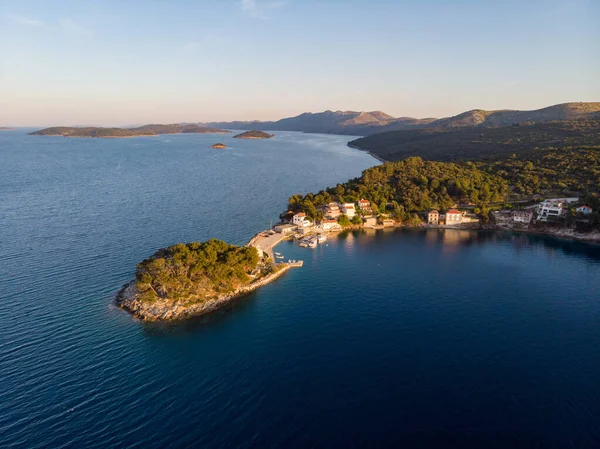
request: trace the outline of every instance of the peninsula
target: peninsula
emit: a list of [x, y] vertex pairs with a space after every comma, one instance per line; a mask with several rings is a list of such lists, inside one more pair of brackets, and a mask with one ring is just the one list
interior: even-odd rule
[[234, 138], [243, 139], [265, 139], [274, 137], [274, 135], [263, 132], [264, 131], [250, 130], [252, 131], [247, 131], [243, 133], [233, 136]]
[[74, 137], [107, 138], [118, 138], [142, 136], [154, 136], [162, 134], [225, 134], [230, 133], [230, 131], [217, 128], [188, 124], [184, 125], [180, 124], [173, 124], [167, 125], [153, 124], [134, 128], [115, 128], [93, 127], [51, 127], [29, 133], [31, 135]]
[[135, 280], [125, 285], [117, 294], [116, 301], [118, 306], [130, 312], [136, 317], [146, 321], [182, 319], [210, 312], [237, 298], [273, 281], [290, 268], [290, 264], [275, 264], [259, 247], [249, 244], [243, 247], [228, 244], [215, 238], [204, 242], [196, 242], [175, 245], [168, 248], [159, 249], [155, 254], [137, 265]]

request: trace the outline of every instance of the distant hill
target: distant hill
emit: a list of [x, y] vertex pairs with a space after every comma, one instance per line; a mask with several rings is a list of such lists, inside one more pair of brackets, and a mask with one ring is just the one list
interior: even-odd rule
[[243, 133], [233, 136], [234, 138], [243, 139], [265, 139], [274, 137], [274, 135], [263, 132], [264, 131], [250, 130], [252, 131], [247, 131]]
[[504, 126], [526, 122], [542, 123], [552, 121], [585, 118], [593, 119], [600, 118], [600, 102], [587, 102], [583, 103], [568, 103], [560, 104], [533, 111], [503, 110], [488, 111], [479, 109], [468, 111], [452, 117], [438, 119], [432, 118], [393, 117], [381, 111], [362, 112], [352, 111], [326, 111], [318, 113], [304, 113], [294, 117], [286, 118], [276, 121], [264, 121], [210, 122], [210, 126], [233, 129], [258, 129], [310, 132], [367, 136], [372, 134], [400, 130], [405, 130], [425, 128], [456, 128], [476, 126], [488, 127], [493, 126]]
[[365, 135], [408, 127], [427, 124], [436, 119], [418, 119], [407, 117], [395, 118], [381, 111], [364, 112], [350, 111], [332, 111], [328, 110], [320, 113], [304, 113], [294, 117], [286, 118], [276, 121], [261, 121], [212, 122], [208, 125], [222, 128], [241, 129], [253, 129], [260, 128], [269, 130], [296, 131], [315, 133], [322, 133], [356, 135]]
[[202, 134], [219, 134], [230, 133], [231, 131], [191, 124], [182, 125], [178, 124], [163, 125], [157, 124], [152, 124], [134, 128], [114, 128], [92, 127], [53, 127], [44, 129], [29, 133], [31, 135], [78, 137], [107, 138], [132, 137], [139, 136], [154, 136], [160, 134], [197, 133]]
[[504, 155], [516, 154], [536, 149], [584, 146], [589, 147], [600, 146], [600, 119], [580, 119], [536, 123], [531, 120], [518, 125], [495, 127], [469, 126], [459, 127], [445, 127], [405, 130], [376, 134], [351, 141], [348, 145], [365, 150], [386, 161], [394, 161], [413, 156], [419, 156], [427, 160], [447, 161], [478, 160]]
[[593, 118], [600, 113], [600, 102], [586, 102], [584, 103], [569, 103], [559, 104], [536, 110], [529, 111], [509, 110], [505, 110], [487, 111], [478, 109], [465, 112], [456, 116], [440, 119], [429, 123], [430, 127], [440, 128], [451, 127], [480, 126], [503, 126], [526, 122], [531, 122], [540, 123], [552, 121], [577, 119], [578, 118]]

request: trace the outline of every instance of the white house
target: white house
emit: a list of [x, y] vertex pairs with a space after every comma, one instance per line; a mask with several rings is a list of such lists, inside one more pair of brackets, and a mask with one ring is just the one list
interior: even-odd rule
[[555, 218], [559, 217], [564, 214], [565, 208], [564, 210], [565, 204], [561, 201], [547, 200], [540, 203], [538, 207], [538, 220], [542, 221], [546, 221], [550, 216]]
[[455, 209], [451, 209], [446, 212], [445, 224], [448, 225], [454, 225], [462, 223], [463, 219], [463, 216], [461, 212]]
[[586, 205], [585, 205], [577, 208], [576, 207], [576, 212], [584, 215], [588, 215], [592, 214], [593, 211], [592, 208]]
[[365, 199], [360, 199], [358, 202], [358, 206], [361, 211], [367, 212], [371, 212], [371, 205], [369, 201]]
[[295, 214], [292, 219], [292, 223], [299, 226], [305, 226], [305, 223], [308, 222], [310, 223], [307, 218], [305, 213], [301, 212]]
[[350, 219], [354, 217], [356, 213], [354, 203], [343, 203], [340, 208], [342, 213], [346, 215]]
[[336, 219], [323, 219], [321, 222], [321, 226], [323, 230], [327, 231], [339, 229], [341, 228]]

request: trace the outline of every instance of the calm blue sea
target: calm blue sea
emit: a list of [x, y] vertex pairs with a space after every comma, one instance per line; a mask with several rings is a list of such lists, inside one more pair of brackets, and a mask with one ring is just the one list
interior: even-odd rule
[[[379, 163], [367, 154], [347, 147], [348, 137], [281, 132], [271, 141], [238, 141], [222, 136], [181, 135], [124, 139], [71, 139], [25, 135], [26, 130], [0, 131], [0, 448], [154, 447], [159, 448], [314, 448], [458, 447], [497, 448], [598, 448], [600, 439], [600, 247], [524, 235], [454, 231], [395, 231], [342, 234], [313, 251], [284, 243], [277, 248], [289, 258], [305, 259], [305, 265], [215, 315], [177, 324], [142, 324], [112, 305], [115, 291], [133, 276], [136, 262], [168, 244], [216, 237], [240, 244], [275, 220], [291, 194], [315, 190], [359, 175], [363, 169]], [[208, 147], [219, 140], [232, 147], [223, 151]]]

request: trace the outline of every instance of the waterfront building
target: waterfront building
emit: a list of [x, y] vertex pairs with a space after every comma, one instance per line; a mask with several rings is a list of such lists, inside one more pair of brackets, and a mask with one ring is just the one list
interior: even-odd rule
[[377, 218], [375, 217], [368, 217], [363, 219], [363, 225], [366, 227], [373, 227], [377, 226]]
[[447, 211], [446, 215], [445, 224], [448, 225], [454, 225], [462, 223], [463, 219], [463, 213], [455, 209], [451, 209]]
[[341, 227], [338, 223], [336, 219], [326, 219], [328, 218], [321, 220], [321, 225], [322, 229], [327, 231], [332, 230], [340, 229]]
[[431, 225], [435, 225], [439, 224], [439, 220], [440, 216], [439, 211], [435, 210], [431, 210], [427, 215], [427, 223]]
[[513, 222], [517, 223], [521, 223], [528, 224], [530, 223], [533, 217], [533, 211], [523, 210], [521, 211], [514, 211], [512, 214]]
[[295, 214], [292, 219], [292, 223], [299, 226], [304, 226], [304, 223], [308, 221], [305, 213], [301, 212]]
[[278, 233], [285, 234], [289, 234], [293, 232], [297, 229], [297, 226], [292, 224], [282, 223], [283, 224], [278, 224], [273, 227], [273, 230]]
[[389, 218], [386, 218], [382, 220], [382, 223], [384, 227], [391, 227], [395, 226], [395, 222], [393, 219]]
[[538, 207], [538, 220], [543, 221], [547, 221], [548, 218], [557, 218], [561, 216], [565, 213], [565, 209], [566, 203], [561, 200], [544, 200]]

